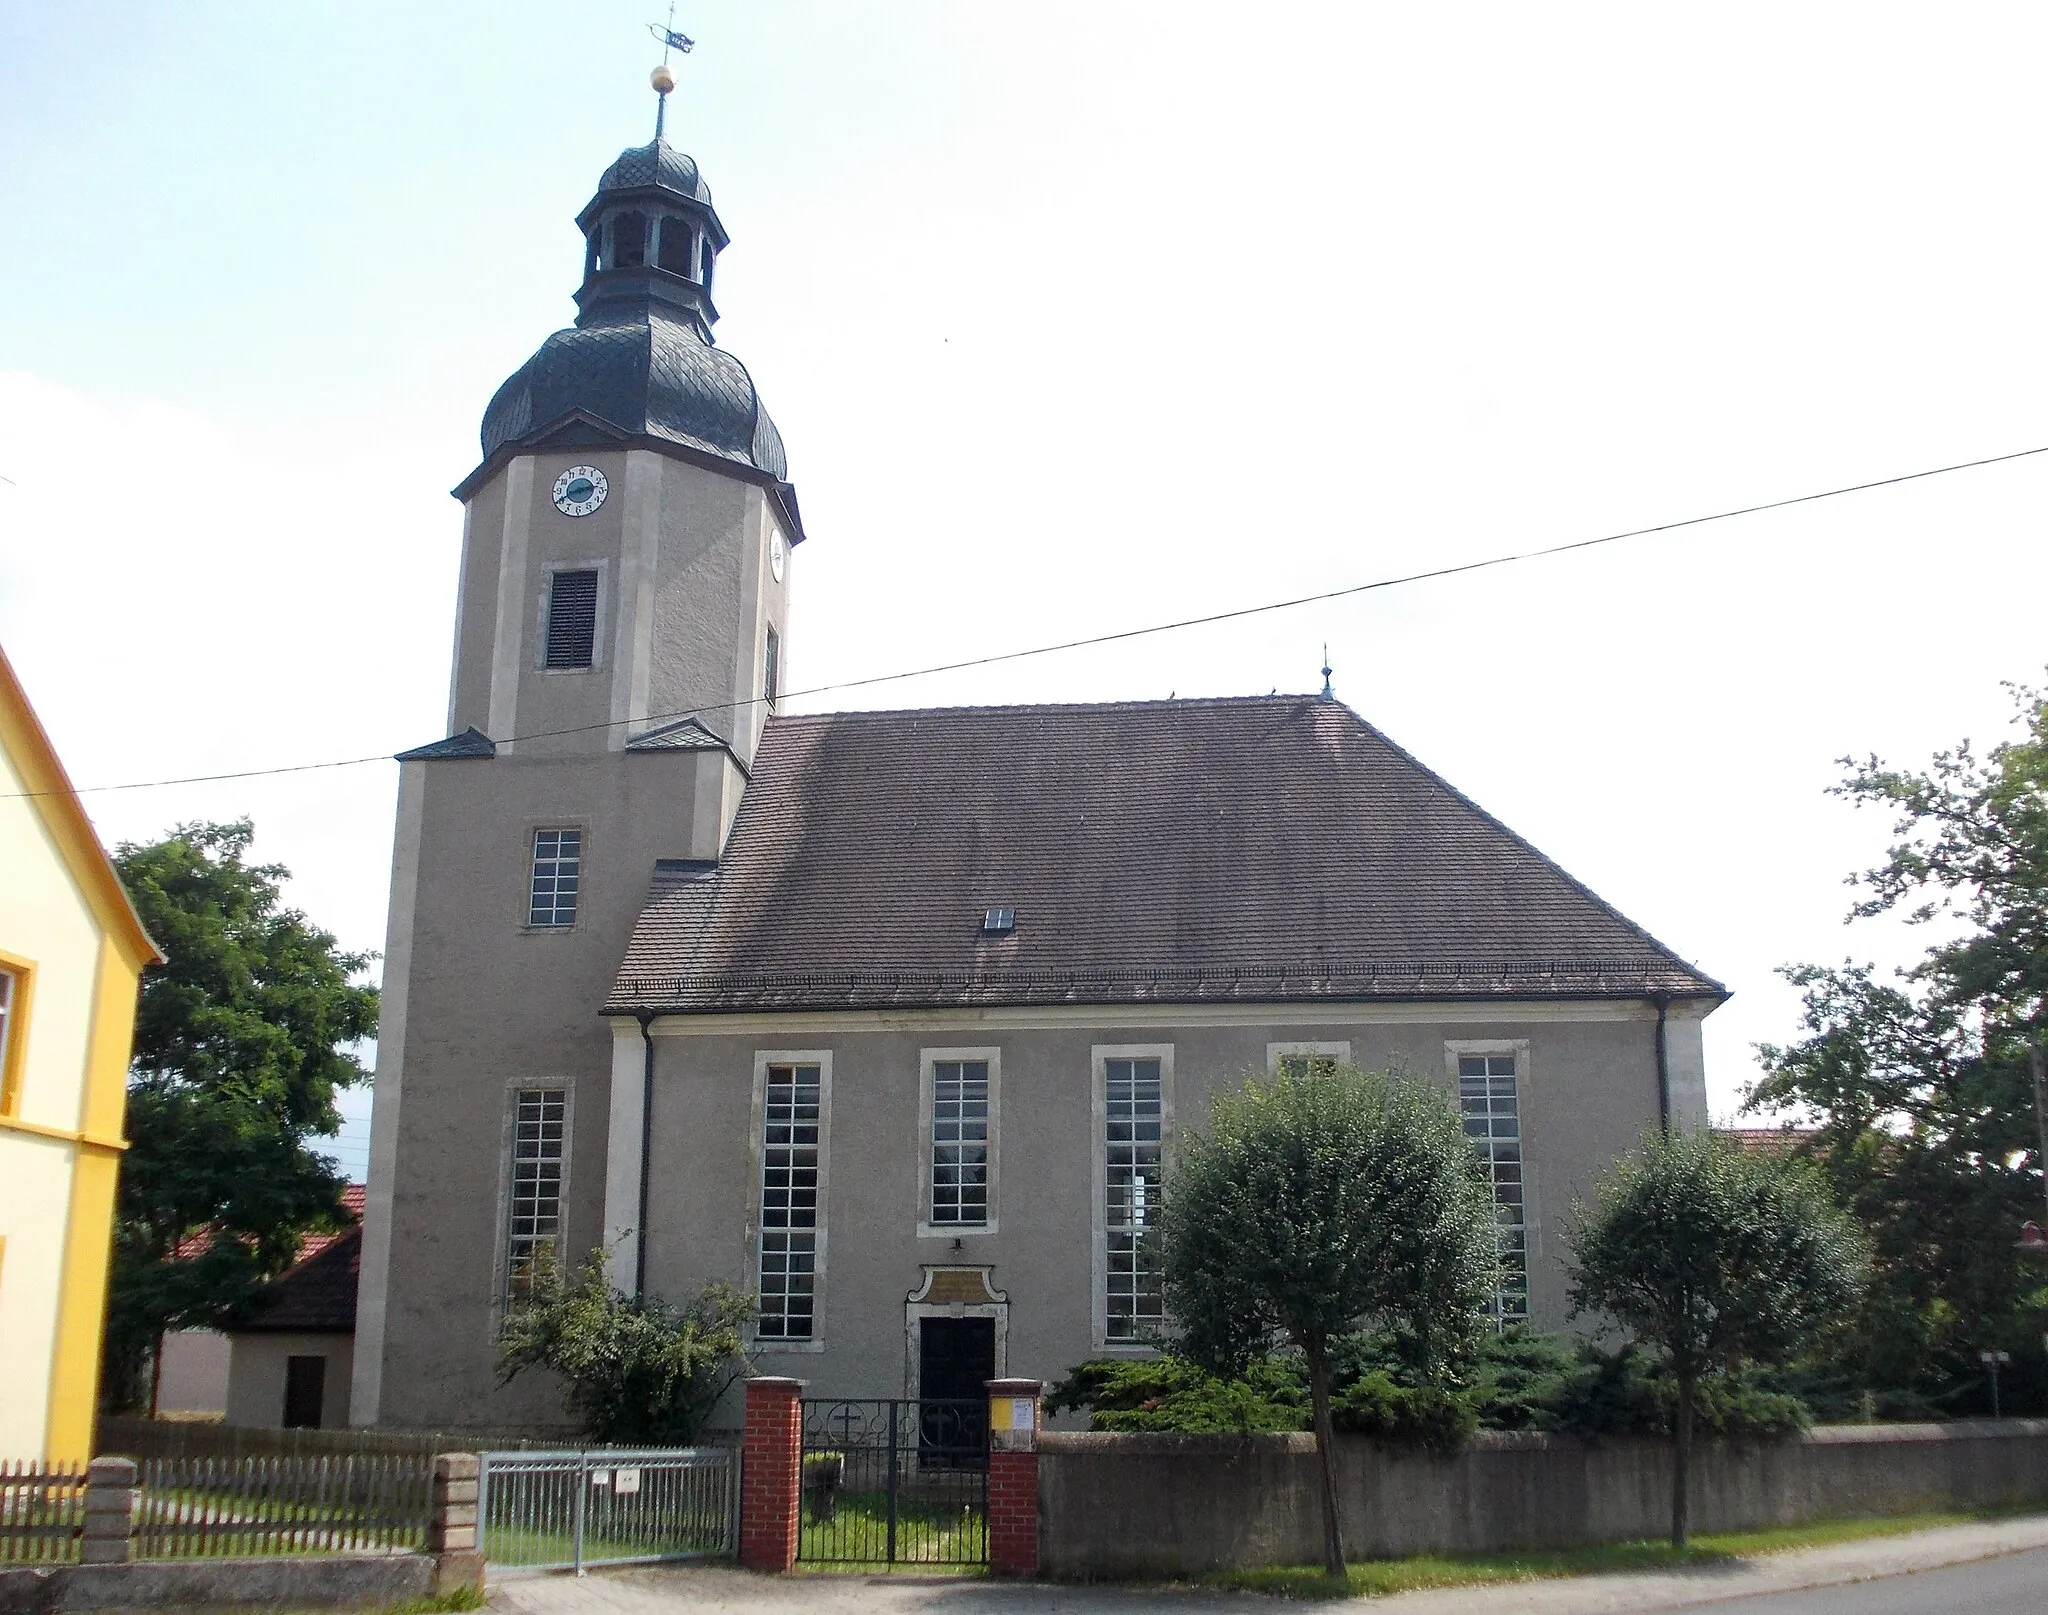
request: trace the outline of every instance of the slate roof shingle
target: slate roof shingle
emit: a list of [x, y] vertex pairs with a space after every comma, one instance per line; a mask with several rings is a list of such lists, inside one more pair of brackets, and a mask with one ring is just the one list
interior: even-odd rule
[[[1725, 990], [1636, 926], [1342, 705], [1307, 696], [845, 713], [771, 718], [720, 864], [662, 863], [606, 1005], [608, 1013], [1018, 1004], [1557, 997], [1725, 997]], [[985, 909], [1014, 907], [1014, 933], [984, 936]]]

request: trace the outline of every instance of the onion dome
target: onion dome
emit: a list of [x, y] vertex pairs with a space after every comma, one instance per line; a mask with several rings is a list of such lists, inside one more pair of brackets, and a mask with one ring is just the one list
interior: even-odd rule
[[595, 195], [576, 220], [587, 242], [576, 324], [555, 334], [500, 387], [483, 416], [482, 447], [485, 460], [579, 412], [596, 418], [629, 436], [654, 438], [711, 455], [786, 484], [787, 466], [782, 441], [744, 364], [714, 343], [711, 329], [718, 315], [710, 297], [716, 257], [729, 242], [695, 160], [658, 138], [648, 145], [627, 150], [605, 170]]

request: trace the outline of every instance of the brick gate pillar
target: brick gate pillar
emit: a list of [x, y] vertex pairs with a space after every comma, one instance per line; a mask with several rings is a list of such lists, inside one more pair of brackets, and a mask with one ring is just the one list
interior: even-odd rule
[[1041, 1421], [1042, 1381], [1021, 1379], [1000, 1379], [987, 1382], [990, 1411], [990, 1441], [987, 1504], [988, 1549], [991, 1574], [999, 1576], [1036, 1576], [1039, 1565], [1038, 1482], [1038, 1433]]
[[744, 1430], [741, 1471], [740, 1561], [746, 1568], [782, 1572], [792, 1568], [797, 1558], [801, 1500], [801, 1396], [806, 1382], [796, 1378], [758, 1377], [746, 1381]]

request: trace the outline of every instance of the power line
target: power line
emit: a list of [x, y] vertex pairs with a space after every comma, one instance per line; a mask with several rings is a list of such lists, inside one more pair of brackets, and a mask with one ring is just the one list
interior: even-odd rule
[[[1297, 608], [1391, 588], [1561, 555], [1616, 543], [2046, 454], [2048, 445], [2036, 447], [1755, 504], [1585, 539], [1390, 577], [1283, 600], [1017, 650], [778, 693], [777, 700], [790, 700], [1016, 661]], [[389, 752], [356, 758], [77, 788], [80, 795], [330, 770], [389, 760]], [[625, 720], [615, 720], [496, 738], [499, 745], [608, 729], [624, 723], [663, 723], [761, 704], [763, 696]], [[51, 793], [6, 793], [17, 798]]]

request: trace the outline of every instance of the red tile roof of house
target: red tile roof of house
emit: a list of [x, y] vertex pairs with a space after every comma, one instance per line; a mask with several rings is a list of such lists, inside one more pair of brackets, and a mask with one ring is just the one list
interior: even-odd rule
[[361, 1247], [361, 1221], [367, 1186], [350, 1183], [343, 1192], [342, 1204], [355, 1220], [350, 1227], [334, 1233], [314, 1233], [303, 1236], [295, 1264], [270, 1284], [256, 1311], [246, 1320], [230, 1326], [229, 1331], [350, 1332], [354, 1330]]
[[[344, 1186], [340, 1199], [341, 1208], [349, 1215], [350, 1226], [337, 1231], [313, 1231], [302, 1235], [293, 1263], [295, 1268], [350, 1232], [353, 1226], [360, 1223], [366, 1199], [366, 1184], [351, 1183]], [[213, 1237], [213, 1229], [201, 1229], [185, 1237], [174, 1250], [174, 1259], [183, 1260], [197, 1256], [209, 1248]]]

